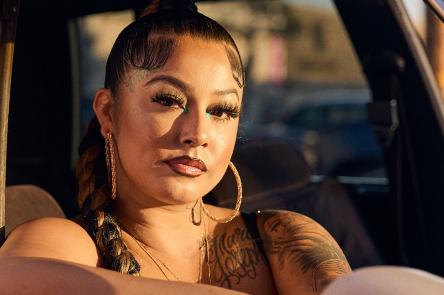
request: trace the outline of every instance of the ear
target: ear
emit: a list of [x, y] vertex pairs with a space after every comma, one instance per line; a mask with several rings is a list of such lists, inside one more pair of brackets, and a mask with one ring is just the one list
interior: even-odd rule
[[93, 108], [101, 127], [101, 133], [103, 137], [106, 137], [106, 134], [113, 131], [113, 98], [112, 94], [110, 90], [105, 88], [100, 88], [102, 89], [97, 90], [94, 100], [93, 104]]

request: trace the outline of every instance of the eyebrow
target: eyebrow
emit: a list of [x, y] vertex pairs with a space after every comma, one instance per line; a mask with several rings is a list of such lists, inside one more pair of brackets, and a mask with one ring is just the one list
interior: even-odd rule
[[216, 94], [218, 96], [224, 96], [232, 94], [236, 95], [236, 96], [239, 101], [239, 96], [237, 91], [233, 88], [229, 89], [223, 90], [217, 90], [213, 93]]
[[175, 86], [179, 88], [183, 91], [185, 91], [189, 88], [187, 84], [184, 82], [172, 76], [166, 75], [159, 75], [154, 77], [145, 83], [145, 87], [146, 86], [159, 82], [166, 82]]
[[[188, 84], [172, 76], [168, 75], [159, 75], [154, 77], [145, 83], [145, 87], [159, 82], [165, 82], [171, 84], [176, 87], [185, 92], [190, 88]], [[218, 96], [224, 96], [232, 94], [236, 95], [236, 96], [239, 101], [239, 95], [235, 88], [229, 88], [231, 89], [218, 90], [214, 91], [214, 94]]]

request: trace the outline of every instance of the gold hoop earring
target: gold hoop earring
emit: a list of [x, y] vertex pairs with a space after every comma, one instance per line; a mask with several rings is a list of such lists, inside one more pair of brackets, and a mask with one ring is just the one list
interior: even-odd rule
[[114, 142], [113, 137], [111, 132], [108, 132], [105, 138], [105, 147], [106, 163], [108, 174], [108, 181], [111, 185], [111, 199], [115, 200], [116, 196], [117, 187], [116, 180], [116, 170], [115, 163]]
[[233, 173], [236, 181], [237, 187], [237, 195], [235, 207], [233, 210], [234, 212], [229, 217], [225, 218], [219, 218], [214, 216], [207, 210], [202, 201], [201, 207], [203, 212], [211, 219], [219, 223], [227, 223], [231, 221], [238, 215], [242, 200], [242, 184], [240, 176], [236, 168], [232, 162], [230, 160], [229, 165], [229, 166]]

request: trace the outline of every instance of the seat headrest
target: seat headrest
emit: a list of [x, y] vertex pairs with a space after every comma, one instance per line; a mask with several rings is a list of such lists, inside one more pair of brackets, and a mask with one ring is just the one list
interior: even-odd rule
[[44, 190], [34, 185], [17, 185], [6, 187], [5, 194], [6, 235], [19, 225], [30, 220], [43, 217], [59, 217], [64, 218], [65, 216], [63, 211], [58, 204], [50, 194]]
[[[309, 183], [312, 172], [310, 167], [303, 157], [297, 146], [290, 142], [279, 139], [264, 138], [250, 141], [236, 148], [232, 160], [238, 170], [243, 183], [244, 198], [274, 190], [282, 190], [288, 187], [294, 189], [299, 186], [301, 187]], [[218, 200], [221, 205], [225, 205], [225, 202], [231, 203], [236, 194], [235, 178], [228, 169], [223, 178], [213, 191], [212, 196]]]

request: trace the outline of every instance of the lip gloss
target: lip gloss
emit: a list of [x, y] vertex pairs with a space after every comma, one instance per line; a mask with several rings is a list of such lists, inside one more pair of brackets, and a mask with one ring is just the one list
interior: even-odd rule
[[181, 175], [192, 177], [196, 177], [205, 173], [207, 169], [205, 163], [201, 160], [192, 158], [188, 156], [179, 157], [165, 161], [166, 164], [175, 172]]
[[167, 161], [168, 166], [175, 172], [182, 175], [186, 176], [195, 177], [203, 174], [205, 172], [200, 169], [199, 168], [180, 163], [168, 162]]

